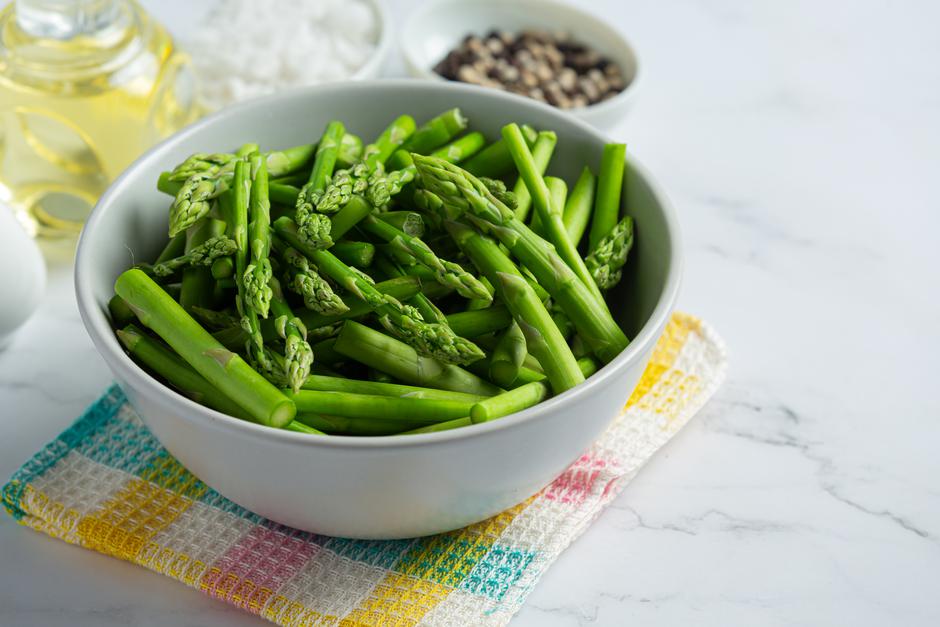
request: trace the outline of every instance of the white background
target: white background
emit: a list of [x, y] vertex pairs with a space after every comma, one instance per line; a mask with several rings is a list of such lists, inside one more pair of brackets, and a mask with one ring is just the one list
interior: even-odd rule
[[[728, 340], [731, 356], [730, 379], [709, 407], [650, 464], [584, 537], [577, 541], [545, 576], [514, 623], [522, 626], [638, 625], [940, 625], [940, 403], [937, 392], [940, 369], [940, 205], [937, 187], [940, 171], [940, 5], [934, 2], [683, 0], [657, 2], [583, 1], [636, 43], [645, 80], [635, 109], [612, 134], [653, 170], [681, 212], [687, 262], [681, 308], [707, 319]], [[0, 625], [64, 626], [119, 625], [258, 625], [259, 620], [158, 575], [39, 535], [0, 515]], [[26, 458], [59, 432], [109, 384], [109, 374], [84, 333], [72, 298], [70, 251], [46, 246], [52, 277], [45, 304], [0, 357], [0, 478], [8, 477]], [[178, 34], [203, 10], [196, 0], [145, 2]], [[398, 21], [415, 2], [392, 2], [393, 14]], [[397, 57], [387, 74], [403, 74]]]

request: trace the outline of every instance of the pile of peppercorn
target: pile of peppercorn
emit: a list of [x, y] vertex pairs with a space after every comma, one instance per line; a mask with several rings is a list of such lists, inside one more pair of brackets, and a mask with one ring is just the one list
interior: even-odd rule
[[527, 30], [516, 34], [493, 30], [483, 37], [467, 35], [460, 44], [435, 66], [434, 71], [447, 79], [500, 89], [532, 98], [563, 109], [584, 107], [613, 97], [627, 87], [620, 66], [581, 43], [574, 41], [565, 33], [551, 33], [539, 30]]

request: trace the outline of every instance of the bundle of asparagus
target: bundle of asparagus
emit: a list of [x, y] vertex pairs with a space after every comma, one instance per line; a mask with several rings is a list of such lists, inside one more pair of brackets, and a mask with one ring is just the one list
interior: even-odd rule
[[158, 189], [172, 195], [167, 243], [154, 261], [128, 270], [118, 277], [109, 307], [119, 340], [138, 364], [196, 402], [248, 421], [310, 434], [375, 435], [427, 433], [498, 419], [576, 386], [627, 347], [628, 340], [611, 315], [603, 294], [618, 283], [633, 240], [633, 220], [619, 217], [625, 156], [623, 144], [606, 146], [597, 176], [586, 166], [569, 193], [565, 181], [545, 175], [557, 142], [554, 133], [508, 124], [500, 139], [488, 145], [456, 108], [417, 126], [411, 116], [399, 116], [368, 146], [338, 121], [329, 122], [318, 142], [269, 153], [250, 143], [231, 153], [195, 154], [159, 178]]

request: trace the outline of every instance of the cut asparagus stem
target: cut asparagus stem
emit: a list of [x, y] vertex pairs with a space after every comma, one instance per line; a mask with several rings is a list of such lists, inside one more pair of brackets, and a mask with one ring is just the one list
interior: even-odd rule
[[455, 333], [463, 337], [474, 338], [504, 329], [511, 325], [513, 320], [512, 315], [504, 305], [494, 305], [486, 309], [460, 312], [446, 316], [448, 323]]
[[412, 164], [409, 152], [415, 152], [421, 154], [427, 154], [445, 144], [467, 127], [467, 120], [461, 113], [459, 109], [453, 108], [431, 119], [415, 131], [390, 158], [388, 163], [389, 169], [402, 169]]
[[376, 141], [364, 150], [363, 159], [370, 170], [374, 170], [378, 164], [384, 164], [399, 147], [416, 131], [415, 119], [408, 115], [402, 115], [386, 128]]
[[399, 435], [412, 435], [424, 433], [431, 433], [445, 431], [472, 425], [472, 420], [468, 417], [464, 417], [456, 419], [424, 426], [406, 431], [400, 432]]
[[528, 353], [525, 336], [517, 323], [513, 322], [503, 333], [500, 337], [489, 361], [489, 378], [498, 385], [505, 388], [511, 386], [515, 381]]
[[622, 271], [633, 243], [633, 219], [628, 215], [620, 221], [609, 234], [602, 239], [590, 254], [585, 261], [597, 284], [602, 289], [607, 290], [615, 286], [621, 279]]
[[419, 238], [423, 236], [426, 230], [424, 220], [420, 214], [412, 211], [391, 211], [377, 214], [377, 218], [404, 232], [410, 236]]
[[206, 328], [215, 329], [225, 329], [239, 325], [239, 318], [228, 311], [219, 311], [207, 309], [200, 307], [193, 307], [190, 312], [197, 321]]
[[603, 296], [577, 250], [568, 237], [563, 221], [563, 204], [556, 205], [542, 175], [543, 168], [540, 168], [526, 144], [520, 129], [515, 123], [503, 127], [503, 135], [520, 175], [531, 195], [532, 201], [539, 216], [549, 242], [554, 245], [559, 255], [594, 295], [601, 305], [605, 306]]
[[[194, 306], [212, 307], [214, 303], [212, 289], [213, 283], [210, 268], [196, 266], [184, 268], [182, 275], [180, 297], [180, 304], [187, 310]], [[195, 251], [211, 240], [215, 240], [223, 235], [225, 231], [225, 223], [212, 219], [207, 219], [189, 228], [186, 233], [186, 251], [202, 257], [203, 255]]]
[[337, 416], [330, 416], [317, 413], [300, 413], [295, 421], [316, 429], [331, 435], [374, 436], [392, 435], [421, 425], [413, 421], [369, 418], [353, 418]]
[[[488, 146], [461, 165], [469, 172], [478, 177], [485, 177], [495, 179], [501, 178], [514, 171], [514, 163], [504, 140], [501, 138]], [[522, 130], [531, 149], [534, 145], [539, 134], [531, 127], [523, 124]]]
[[431, 388], [400, 384], [316, 375], [310, 375], [302, 387], [307, 390], [345, 392], [360, 394], [422, 399], [427, 400], [456, 400], [474, 403], [487, 397], [483, 395], [462, 393]]
[[354, 195], [341, 210], [331, 216], [330, 220], [331, 224], [331, 234], [335, 239], [339, 239], [347, 233], [366, 216], [372, 212], [372, 207], [365, 199], [358, 195]]
[[358, 268], [366, 268], [372, 264], [376, 251], [374, 245], [368, 242], [348, 241], [341, 241], [334, 244], [330, 249], [333, 254], [346, 264]]
[[570, 240], [578, 248], [589, 222], [593, 207], [596, 185], [596, 178], [586, 165], [570, 194], [564, 208], [563, 221]]
[[[539, 381], [525, 384], [503, 393], [483, 400], [477, 403], [471, 408], [470, 415], [472, 422], [476, 424], [496, 419], [522, 410], [533, 406], [543, 401], [550, 393], [549, 387], [546, 383]], [[577, 362], [579, 368], [585, 378], [590, 376], [596, 372], [596, 363], [589, 359], [582, 359]]]
[[249, 158], [252, 176], [249, 199], [248, 252], [248, 263], [245, 268], [243, 278], [245, 304], [255, 311], [260, 318], [267, 318], [272, 296], [272, 291], [269, 283], [272, 277], [272, 270], [269, 258], [271, 245], [270, 226], [270, 204], [268, 196], [267, 167], [260, 154], [256, 153]]
[[471, 157], [483, 148], [486, 140], [482, 133], [474, 131], [465, 135], [451, 143], [431, 153], [433, 156], [444, 159], [453, 163], [460, 163]]
[[124, 300], [115, 294], [108, 302], [108, 308], [112, 323], [114, 327], [123, 327], [134, 322], [136, 318], [133, 312]]
[[180, 357], [161, 342], [150, 337], [134, 325], [128, 325], [116, 332], [120, 341], [135, 360], [156, 374], [191, 400], [232, 416], [243, 419], [251, 420], [250, 416], [237, 404], [219, 391]]
[[315, 412], [344, 417], [407, 421], [422, 424], [429, 424], [466, 416], [474, 404], [468, 401], [437, 399], [406, 398], [360, 394], [346, 392], [328, 391], [301, 390], [295, 393], [286, 390], [285, 395], [293, 400], [300, 413]]
[[[534, 170], [539, 177], [543, 176], [548, 167], [557, 142], [557, 137], [554, 132], [548, 131], [538, 132], [538, 137], [533, 145], [530, 153], [534, 166]], [[515, 198], [516, 204], [514, 211], [517, 218], [522, 222], [527, 221], [532, 205], [531, 191], [520, 171], [520, 175], [513, 186], [512, 192]], [[519, 164], [515, 161], [516, 157], [513, 153], [512, 141], [506, 138], [504, 129], [503, 140], [517, 171], [519, 171]], [[521, 142], [529, 150], [523, 136]], [[519, 141], [514, 135], [514, 141]]]
[[476, 277], [458, 264], [445, 260], [440, 259], [423, 240], [411, 236], [389, 224], [373, 216], [366, 216], [360, 224], [364, 230], [390, 244], [395, 249], [414, 258], [417, 262], [434, 271], [438, 282], [455, 290], [461, 295], [467, 298], [489, 298], [489, 293]]
[[500, 389], [458, 366], [444, 363], [437, 360], [419, 355], [415, 349], [403, 342], [353, 321], [346, 321], [334, 345], [335, 350], [349, 358], [387, 373], [409, 384], [485, 396], [489, 396], [499, 393]]
[[348, 132], [343, 135], [337, 157], [335, 166], [338, 168], [348, 168], [360, 160], [363, 152], [363, 143], [361, 138]]
[[318, 435], [323, 436], [327, 435], [326, 433], [296, 420], [294, 420], [284, 427], [285, 430], [312, 435]]
[[168, 241], [166, 245], [154, 262], [154, 266], [179, 256], [185, 253], [186, 239], [186, 233], [179, 233]]
[[[559, 178], [546, 176], [544, 180], [549, 192], [552, 205], [557, 211], [562, 211], [566, 204], [568, 192], [567, 185], [564, 180]], [[544, 229], [541, 224], [541, 220], [537, 211], [532, 215], [530, 228], [541, 237], [546, 237]], [[576, 243], [572, 242], [576, 248]]]
[[501, 251], [496, 243], [462, 224], [449, 221], [444, 224], [454, 239], [479, 270], [488, 277], [496, 288], [498, 296], [505, 303], [524, 335], [528, 350], [541, 362], [554, 392], [560, 393], [582, 382], [583, 378], [569, 347], [542, 303], [511, 260]]
[[613, 143], [606, 145], [603, 151], [597, 184], [597, 195], [589, 235], [589, 250], [593, 251], [602, 239], [609, 234], [617, 223], [620, 210], [622, 186], [624, 177], [626, 145]]
[[284, 352], [284, 375], [288, 383], [295, 392], [303, 385], [309, 374], [314, 358], [314, 354], [307, 340], [307, 331], [300, 319], [295, 316], [285, 298], [277, 279], [272, 277], [270, 281], [272, 292], [271, 308], [275, 317], [274, 326], [285, 345]]
[[[220, 279], [229, 278], [234, 275], [234, 262], [231, 256], [226, 256], [214, 260], [209, 271], [214, 279]], [[234, 240], [231, 240], [234, 244]]]
[[140, 270], [132, 269], [120, 274], [115, 285], [115, 292], [126, 301], [141, 322], [168, 343], [183, 359], [222, 393], [231, 399], [257, 421], [272, 427], [282, 427], [292, 420], [296, 411], [293, 403], [239, 357], [220, 344], [150, 278]]
[[456, 219], [462, 216], [493, 233], [535, 276], [539, 284], [547, 290], [558, 303], [598, 357], [607, 364], [627, 346], [628, 340], [605, 307], [563, 261], [550, 244], [536, 235], [513, 215], [512, 211], [492, 195], [480, 181], [459, 168], [444, 161], [428, 157], [414, 156], [420, 175], [421, 190], [414, 197], [420, 207], [448, 219]]
[[275, 229], [280, 235], [317, 265], [318, 269], [368, 304], [378, 316], [381, 324], [388, 330], [412, 345], [424, 355], [454, 364], [470, 363], [483, 357], [482, 351], [471, 342], [454, 334], [447, 325], [425, 322], [416, 310], [381, 292], [368, 280], [345, 264], [329, 251], [305, 249], [296, 234], [296, 226], [285, 217], [275, 222]]

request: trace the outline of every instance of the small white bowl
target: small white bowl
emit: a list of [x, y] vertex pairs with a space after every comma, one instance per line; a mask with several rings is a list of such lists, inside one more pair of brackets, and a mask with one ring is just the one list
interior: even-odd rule
[[401, 33], [400, 44], [409, 73], [419, 78], [446, 81], [432, 69], [469, 34], [483, 35], [493, 29], [517, 32], [526, 29], [540, 29], [566, 32], [576, 41], [583, 43], [619, 65], [627, 84], [626, 88], [613, 98], [590, 106], [567, 110], [573, 115], [599, 128], [610, 128], [620, 122], [632, 105], [637, 90], [639, 67], [637, 55], [626, 39], [606, 22], [591, 14], [563, 3], [550, 0], [439, 0], [422, 5], [406, 22]]

